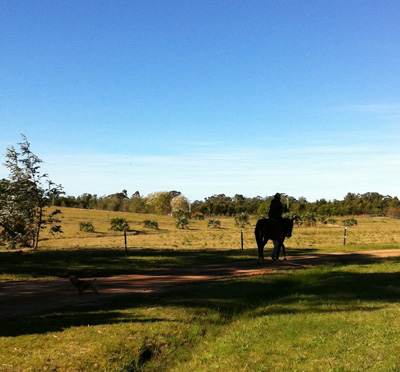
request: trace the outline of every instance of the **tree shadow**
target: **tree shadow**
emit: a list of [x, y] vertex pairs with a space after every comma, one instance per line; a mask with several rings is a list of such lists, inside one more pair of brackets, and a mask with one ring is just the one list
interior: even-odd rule
[[66, 278], [73, 274], [83, 277], [101, 277], [143, 273], [156, 270], [177, 267], [191, 267], [197, 265], [233, 262], [248, 257], [250, 251], [257, 259], [255, 250], [251, 251], [209, 249], [185, 249], [144, 249], [140, 247], [129, 246], [126, 254], [125, 249], [89, 248], [46, 250], [32, 252], [12, 251], [0, 252], [0, 272], [4, 274], [26, 276], [35, 278], [50, 277]]

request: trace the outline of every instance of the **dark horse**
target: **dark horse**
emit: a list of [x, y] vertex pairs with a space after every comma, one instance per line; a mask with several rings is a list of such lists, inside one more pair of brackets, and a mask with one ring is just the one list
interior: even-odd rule
[[268, 240], [272, 240], [274, 244], [274, 248], [273, 252], [272, 257], [275, 260], [279, 259], [280, 248], [283, 247], [283, 253], [286, 260], [285, 247], [283, 243], [286, 237], [291, 237], [293, 228], [293, 219], [283, 218], [280, 224], [277, 220], [269, 219], [262, 219], [258, 220], [255, 229], [255, 236], [257, 244], [259, 258], [258, 262], [260, 263], [264, 261], [264, 247], [268, 241]]

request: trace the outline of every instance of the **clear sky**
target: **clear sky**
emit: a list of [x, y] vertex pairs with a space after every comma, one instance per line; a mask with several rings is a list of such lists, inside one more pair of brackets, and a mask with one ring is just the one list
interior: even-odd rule
[[[312, 201], [322, 198], [341, 199], [348, 193], [378, 192], [385, 195], [400, 196], [400, 4], [397, 0], [374, 1], [220, 0], [136, 0], [47, 0], [0, 0], [0, 152], [4, 154], [9, 143], [16, 145], [21, 139], [21, 132], [27, 136], [33, 150], [44, 162], [42, 168], [54, 182], [62, 184], [67, 194], [76, 196], [85, 193], [104, 195], [127, 189], [129, 196], [137, 190], [143, 195], [158, 191], [179, 190], [191, 200], [222, 193], [228, 195], [265, 196], [280, 192]], [[0, 178], [8, 176], [7, 168], [0, 166]]]

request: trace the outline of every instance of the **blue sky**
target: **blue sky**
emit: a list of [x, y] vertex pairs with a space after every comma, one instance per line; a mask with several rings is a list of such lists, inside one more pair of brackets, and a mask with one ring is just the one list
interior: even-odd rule
[[[158, 191], [178, 190], [192, 200], [222, 193], [232, 196], [238, 193], [248, 197], [273, 195], [277, 191], [312, 201], [322, 198], [341, 199], [349, 192], [376, 192], [400, 197], [400, 1], [256, 1], [190, 0], [136, 1], [0, 0], [0, 151], [4, 154], [9, 143], [17, 145], [23, 132], [29, 139], [33, 152], [44, 160], [42, 170], [48, 172], [52, 180], [63, 185], [67, 194], [76, 196], [85, 192], [103, 195], [127, 189], [129, 194], [139, 191], [143, 195]], [[0, 177], [7, 177], [7, 168], [1, 166]]]

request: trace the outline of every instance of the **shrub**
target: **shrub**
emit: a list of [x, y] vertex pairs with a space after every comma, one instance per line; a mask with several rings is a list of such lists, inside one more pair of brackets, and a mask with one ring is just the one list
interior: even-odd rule
[[178, 209], [172, 212], [172, 217], [176, 218], [183, 217], [189, 218], [189, 212], [186, 211], [182, 209]]
[[317, 219], [315, 214], [310, 212], [304, 213], [301, 217], [302, 220], [306, 226], [316, 226]]
[[183, 229], [189, 225], [190, 223], [189, 218], [187, 216], [183, 215], [176, 217], [176, 221], [175, 221], [177, 229], [178, 228], [179, 228]]
[[144, 228], [155, 229], [159, 230], [158, 223], [158, 222], [154, 220], [146, 220], [142, 223], [144, 223]]
[[89, 232], [94, 232], [94, 227], [92, 223], [90, 222], [80, 222], [79, 225], [79, 229], [80, 231]]
[[332, 218], [327, 218], [329, 219], [325, 220], [325, 224], [337, 224], [337, 220]]
[[186, 211], [181, 209], [178, 209], [172, 213], [172, 215], [175, 219], [176, 227], [184, 229], [186, 227], [190, 224], [189, 217], [189, 212]]
[[208, 227], [215, 228], [221, 228], [221, 224], [220, 220], [216, 219], [210, 219], [208, 222], [207, 227], [210, 228]]
[[358, 224], [356, 219], [352, 218], [350, 218], [342, 220], [342, 223], [346, 226], [354, 226]]
[[387, 214], [389, 216], [393, 217], [400, 218], [400, 208], [389, 208]]
[[130, 228], [128, 223], [125, 218], [113, 218], [110, 223], [111, 225], [111, 230], [118, 231], [128, 231]]
[[194, 212], [192, 216], [193, 219], [200, 220], [204, 220], [204, 214], [200, 212]]
[[266, 202], [264, 202], [260, 204], [257, 210], [258, 218], [261, 219], [268, 218], [268, 214], [270, 206], [270, 201]]
[[241, 213], [235, 216], [235, 221], [236, 225], [241, 227], [244, 228], [245, 226], [245, 225], [249, 224], [249, 217], [248, 213], [244, 212]]

